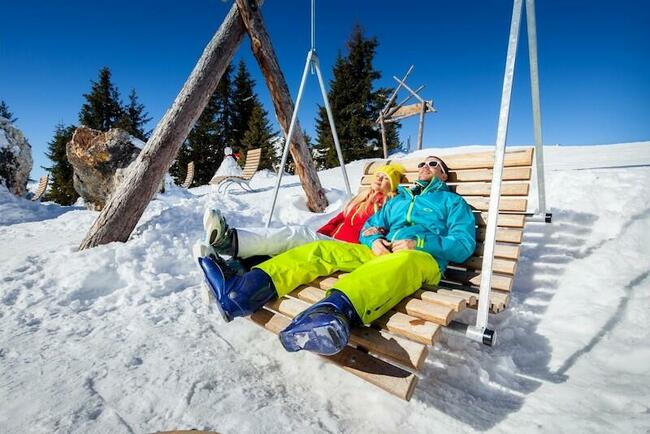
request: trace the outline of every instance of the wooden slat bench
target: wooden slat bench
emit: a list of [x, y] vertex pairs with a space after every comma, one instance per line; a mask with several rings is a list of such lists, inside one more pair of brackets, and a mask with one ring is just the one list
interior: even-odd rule
[[[477, 230], [477, 247], [473, 256], [463, 264], [450, 264], [438, 287], [424, 287], [402, 301], [389, 312], [367, 327], [360, 326], [353, 329], [349, 346], [335, 356], [326, 358], [348, 371], [405, 400], [410, 399], [417, 383], [417, 374], [423, 366], [428, 352], [427, 346], [434, 343], [442, 330], [465, 308], [477, 308], [488, 205], [494, 155], [493, 151], [476, 153], [451, 155], [443, 158], [450, 170], [448, 184], [452, 190], [463, 196], [475, 211]], [[503, 311], [508, 305], [522, 240], [533, 159], [533, 148], [506, 152], [502, 191], [497, 222], [497, 241], [493, 266], [490, 312], [495, 313]], [[295, 290], [287, 296], [270, 302], [250, 317], [253, 321], [276, 334], [289, 324], [291, 319], [310, 305], [324, 297], [328, 289], [332, 288], [343, 272], [332, 276], [320, 278]], [[364, 168], [360, 189], [369, 188], [374, 169], [392, 160], [381, 160], [367, 164]], [[422, 157], [398, 161], [406, 168], [408, 181], [417, 180], [417, 164]]]
[[243, 189], [252, 190], [249, 184], [250, 181], [254, 175], [258, 170], [261, 159], [261, 149], [257, 148], [248, 151], [246, 155], [246, 162], [243, 171], [242, 176], [215, 176], [210, 180], [210, 184], [217, 186], [217, 191], [221, 192], [225, 192], [229, 186], [234, 184], [238, 185]]
[[36, 201], [40, 200], [45, 193], [48, 187], [49, 183], [49, 174], [41, 177], [40, 177], [38, 185], [36, 190], [34, 194], [31, 199], [32, 201]]
[[193, 181], [194, 176], [195, 172], [195, 166], [193, 161], [191, 161], [190, 163], [189, 161], [187, 168], [186, 177], [184, 181], [181, 185], [181, 187], [186, 189], [190, 187]]

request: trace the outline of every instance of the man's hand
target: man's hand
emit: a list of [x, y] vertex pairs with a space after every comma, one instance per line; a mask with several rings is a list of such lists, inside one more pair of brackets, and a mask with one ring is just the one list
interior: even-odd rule
[[372, 250], [375, 255], [378, 256], [391, 253], [391, 242], [390, 244], [387, 240], [380, 238], [376, 240], [375, 240], [372, 245]]
[[371, 227], [367, 229], [361, 234], [364, 236], [368, 236], [378, 234], [382, 234], [383, 236], [386, 232], [384, 228], [379, 227]]
[[[404, 240], [399, 240], [392, 243], [392, 252], [395, 252], [407, 250], [414, 250], [416, 247], [416, 242], [415, 240], [407, 239], [402, 239]], [[374, 243], [373, 245], [373, 251], [374, 249]]]

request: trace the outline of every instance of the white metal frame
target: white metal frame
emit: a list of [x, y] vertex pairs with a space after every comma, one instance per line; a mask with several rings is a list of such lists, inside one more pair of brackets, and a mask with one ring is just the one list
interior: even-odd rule
[[[459, 324], [454, 324], [455, 331], [462, 333], [470, 339], [490, 345], [494, 344], [496, 336], [493, 330], [488, 328], [488, 315], [489, 311], [493, 261], [496, 236], [498, 209], [504, 161], [506, 140], [509, 118], [509, 114], [517, 48], [521, 24], [522, 0], [514, 0], [501, 101], [500, 111], [498, 123], [493, 174], [492, 180], [482, 267], [482, 271], [477, 312], [476, 324], [467, 326]], [[550, 222], [550, 214], [546, 212], [543, 155], [537, 50], [537, 42], [534, 0], [526, 0], [526, 7], [530, 68], [532, 103], [539, 202], [538, 212], [545, 217], [546, 222]]]
[[318, 58], [315, 47], [315, 0], [311, 0], [311, 47], [307, 54], [306, 60], [298, 93], [288, 132], [285, 141], [282, 158], [275, 187], [271, 210], [265, 227], [269, 227], [272, 221], [275, 207], [284, 169], [288, 155], [290, 145], [297, 119], [297, 115], [301, 102], [309, 68], [311, 67], [312, 73], [316, 73], [327, 114], [344, 181], [348, 198], [351, 198], [351, 191], [339, 140], [321, 72]]

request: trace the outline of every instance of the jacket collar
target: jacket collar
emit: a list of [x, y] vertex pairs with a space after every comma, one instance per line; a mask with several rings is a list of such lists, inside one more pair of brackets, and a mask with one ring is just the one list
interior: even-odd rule
[[[405, 193], [410, 196], [427, 193], [428, 192], [445, 191], [449, 191], [449, 187], [440, 178], [434, 177], [430, 182], [424, 181], [419, 180], [415, 181], [416, 186], [411, 188], [410, 187], [400, 186], [399, 190]], [[419, 191], [417, 192], [412, 191], [412, 189], [416, 189], [417, 186], [421, 187], [415, 191]]]

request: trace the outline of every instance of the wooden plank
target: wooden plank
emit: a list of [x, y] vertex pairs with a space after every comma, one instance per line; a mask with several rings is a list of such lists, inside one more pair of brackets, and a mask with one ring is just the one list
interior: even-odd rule
[[475, 307], [478, 301], [477, 294], [471, 292], [452, 289], [439, 288], [437, 291], [438, 294], [444, 295], [450, 297], [457, 297], [465, 301], [467, 307]]
[[[523, 231], [519, 229], [511, 229], [497, 228], [496, 237], [497, 242], [509, 243], [513, 243], [520, 244], [523, 238]], [[486, 228], [482, 227], [478, 227], [476, 231], [476, 239], [478, 242], [485, 241]]]
[[[491, 193], [491, 183], [483, 182], [485, 183], [473, 183], [451, 184], [450, 189], [456, 193], [463, 196], [469, 195], [470, 196], [485, 196], [489, 197]], [[501, 184], [501, 196], [527, 196], [529, 192], [529, 183], [525, 182], [510, 182]]]
[[[455, 282], [477, 286], [480, 286], [481, 272], [469, 270], [460, 270], [451, 268], [447, 268], [443, 281]], [[491, 283], [493, 289], [499, 289], [505, 291], [511, 291], [513, 278], [509, 276], [501, 275], [493, 273]]]
[[405, 105], [400, 107], [395, 111], [387, 118], [385, 120], [390, 122], [391, 121], [399, 120], [405, 118], [416, 115], [419, 115], [424, 109], [427, 112], [432, 112], [436, 111], [432, 109], [433, 104], [433, 100], [428, 100], [426, 105], [423, 107], [424, 103], [417, 103], [409, 105]]
[[[527, 208], [527, 198], [523, 197], [519, 198], [504, 198], [502, 197], [499, 202], [499, 211], [522, 212], [526, 212]], [[476, 210], [483, 211], [488, 211], [489, 207], [489, 198], [485, 197], [469, 196], [463, 197], [469, 205]]]
[[454, 317], [454, 310], [448, 306], [438, 305], [414, 298], [406, 298], [396, 305], [394, 309], [399, 312], [407, 314], [414, 317], [423, 319], [441, 325], [448, 325]]
[[[478, 152], [458, 154], [444, 155], [440, 156], [447, 165], [451, 171], [455, 171], [473, 169], [493, 169], [494, 154], [492, 150], [485, 152]], [[527, 149], [506, 152], [504, 162], [504, 167], [532, 167], [533, 148]], [[407, 172], [417, 172], [417, 164], [423, 161], [423, 157], [393, 160], [381, 160], [370, 163], [366, 168], [368, 170], [363, 173], [371, 173], [377, 167], [384, 164], [388, 161], [396, 161], [403, 165]]]
[[[474, 196], [490, 196], [491, 182], [480, 182], [454, 183], [448, 182], [447, 184], [451, 191], [463, 196], [467, 195]], [[504, 182], [501, 187], [501, 196], [526, 196], [529, 192], [529, 182]], [[361, 186], [370, 186], [372, 183], [375, 175], [363, 175], [361, 182]], [[418, 178], [417, 174], [407, 174], [409, 181], [413, 182]], [[402, 185], [408, 187], [412, 185], [404, 183]]]
[[449, 295], [434, 291], [419, 290], [413, 295], [420, 298], [424, 301], [431, 303], [441, 304], [450, 308], [456, 312], [460, 312], [466, 308], [466, 301], [464, 298], [454, 295]]
[[[503, 213], [498, 215], [497, 222], [498, 227], [523, 228], [525, 224], [525, 215], [521, 214], [505, 214]], [[476, 222], [478, 226], [487, 226], [488, 212], [474, 212]]]
[[[502, 244], [495, 244], [494, 254], [495, 258], [518, 260], [519, 255], [520, 251], [520, 245]], [[484, 249], [484, 243], [477, 243], [476, 248], [474, 254], [476, 256], [482, 256]]]
[[[322, 357], [340, 366], [347, 371], [402, 399], [409, 400], [415, 388], [417, 381], [417, 376], [401, 368], [397, 367], [354, 348], [348, 346], [335, 356]], [[249, 317], [253, 322], [277, 334], [289, 324], [290, 320], [282, 315], [272, 313], [264, 309], [260, 309]]]
[[[413, 342], [407, 339], [382, 331], [367, 327], [354, 327], [351, 331], [350, 342], [356, 346], [361, 347], [374, 354], [380, 355], [392, 362], [400, 364], [410, 369], [419, 370], [422, 366], [426, 357], [427, 353], [426, 347], [420, 343]], [[266, 303], [265, 308], [292, 318], [310, 306], [310, 303], [294, 298], [283, 298], [285, 297]]]
[[[493, 261], [492, 270], [495, 272], [511, 275], [515, 275], [517, 261], [509, 259], [494, 258]], [[476, 256], [472, 256], [469, 260], [462, 264], [462, 266], [475, 270], [481, 270], [482, 268], [483, 257]]]
[[407, 338], [413, 341], [429, 345], [432, 345], [437, 339], [439, 335], [441, 327], [437, 324], [399, 312], [390, 311], [372, 323], [393, 333]]
[[[448, 181], [449, 183], [470, 182], [491, 182], [492, 178], [492, 169], [472, 169], [466, 170], [450, 171]], [[503, 169], [502, 178], [503, 181], [530, 181], [532, 174], [532, 167], [507, 167]], [[364, 169], [361, 185], [370, 185], [374, 176], [373, 172], [379, 165], [375, 162], [368, 163]], [[406, 172], [405, 176], [410, 183], [415, 182], [418, 178], [418, 171]]]

